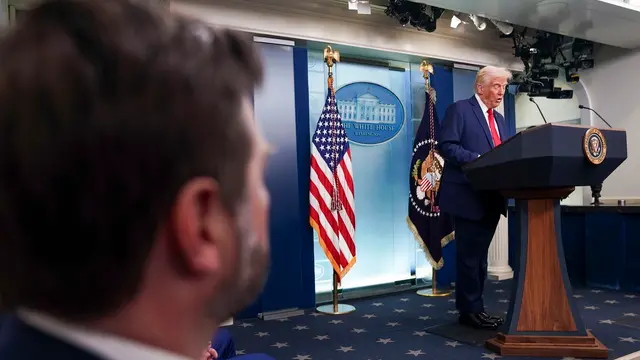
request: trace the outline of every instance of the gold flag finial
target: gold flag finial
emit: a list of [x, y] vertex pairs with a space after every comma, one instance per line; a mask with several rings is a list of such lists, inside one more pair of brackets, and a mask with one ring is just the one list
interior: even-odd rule
[[334, 64], [340, 61], [340, 55], [339, 51], [335, 50], [329, 45], [324, 49], [324, 61], [328, 67], [328, 86], [333, 92], [333, 68]]
[[423, 76], [427, 81], [429, 78], [430, 74], [433, 74], [434, 72], [433, 65], [426, 60], [423, 60], [420, 65], [420, 70], [423, 74]]
[[425, 80], [425, 91], [429, 92], [430, 90], [430, 75], [434, 73], [434, 70], [433, 65], [426, 60], [423, 60], [420, 65], [420, 70], [422, 73]]
[[423, 74], [423, 78], [425, 79], [425, 92], [429, 93], [431, 97], [431, 101], [435, 103], [436, 99], [436, 95], [435, 90], [431, 87], [430, 82], [430, 76], [434, 73], [434, 69], [432, 64], [426, 60], [423, 60], [420, 65], [420, 70]]
[[334, 50], [329, 44], [324, 50], [324, 61], [327, 65], [329, 68], [329, 74], [332, 74], [332, 68], [335, 63], [340, 62], [340, 54], [338, 50]]

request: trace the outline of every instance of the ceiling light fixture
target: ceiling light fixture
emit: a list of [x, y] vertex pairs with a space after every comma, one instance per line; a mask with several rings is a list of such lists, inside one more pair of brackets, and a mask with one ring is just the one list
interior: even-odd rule
[[505, 35], [510, 35], [513, 31], [514, 29], [512, 25], [501, 21], [490, 19], [490, 20], [495, 26], [495, 27]]
[[463, 22], [458, 16], [454, 14], [451, 19], [450, 27], [455, 29], [456, 28]]
[[471, 14], [469, 14], [469, 17], [479, 31], [483, 31], [486, 27], [486, 21], [481, 17], [477, 15]]
[[370, 15], [371, 13], [371, 6], [369, 2], [369, 0], [348, 0], [348, 6], [349, 10], [353, 10], [357, 11], [358, 14], [366, 15]]

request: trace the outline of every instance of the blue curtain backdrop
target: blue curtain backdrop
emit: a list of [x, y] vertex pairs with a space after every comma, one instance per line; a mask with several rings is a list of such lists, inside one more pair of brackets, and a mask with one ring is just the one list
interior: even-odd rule
[[[436, 109], [439, 117], [439, 121], [442, 121], [447, 107], [457, 100], [455, 97], [454, 68], [437, 65], [434, 68], [434, 74], [432, 77], [431, 84], [437, 92], [436, 100]], [[447, 245], [443, 250], [443, 258], [444, 264], [443, 268], [438, 271], [437, 281], [439, 286], [448, 286], [455, 281], [455, 266], [456, 256], [455, 258], [456, 241], [454, 240]]]
[[507, 128], [509, 131], [509, 135], [511, 136], [515, 135], [516, 131], [516, 118], [515, 103], [516, 99], [515, 94], [515, 88], [509, 85], [508, 90], [505, 94], [504, 99], [504, 110], [505, 114], [504, 115], [506, 123]]
[[307, 62], [307, 49], [267, 44], [259, 44], [265, 64], [265, 80], [263, 86], [254, 93], [254, 103], [256, 120], [266, 138], [275, 148], [275, 153], [270, 157], [265, 177], [271, 196], [270, 227], [271, 259], [270, 273], [263, 292], [255, 302], [239, 314], [235, 318], [248, 318], [255, 317], [260, 313], [293, 308], [312, 308], [315, 304], [315, 297], [313, 277], [313, 247], [311, 231], [308, 225], [309, 137], [309, 122]]

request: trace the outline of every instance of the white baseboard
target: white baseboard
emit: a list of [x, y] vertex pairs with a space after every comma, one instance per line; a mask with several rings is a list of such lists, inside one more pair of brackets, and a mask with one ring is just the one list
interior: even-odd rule
[[640, 205], [640, 197], [625, 197], [617, 198], [601, 197], [600, 200], [602, 204], [611, 206], [615, 206], [618, 204], [618, 200], [622, 199], [625, 200], [626, 205], [628, 206], [632, 205], [635, 206]]
[[631, 353], [621, 357], [616, 358], [616, 360], [640, 360], [640, 351], [636, 351], [638, 352]]

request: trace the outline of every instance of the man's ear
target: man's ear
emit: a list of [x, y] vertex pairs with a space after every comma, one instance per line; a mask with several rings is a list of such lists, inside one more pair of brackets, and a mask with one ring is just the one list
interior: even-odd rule
[[188, 271], [195, 274], [202, 274], [216, 272], [220, 267], [221, 256], [220, 251], [220, 240], [229, 235], [227, 230], [229, 217], [221, 201], [218, 183], [210, 178], [201, 177], [192, 179], [183, 186], [177, 195], [171, 218], [171, 224], [174, 231], [173, 236], [177, 253]]

